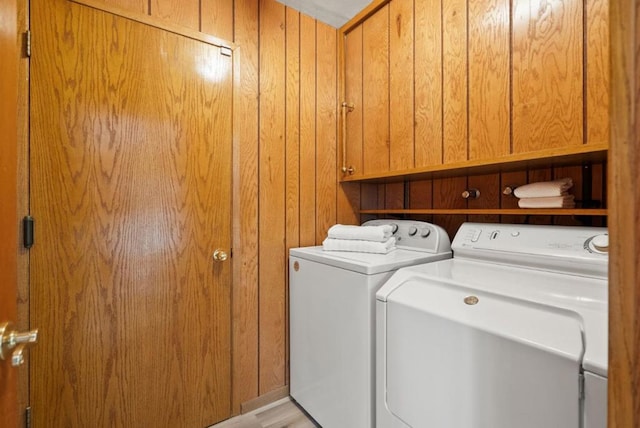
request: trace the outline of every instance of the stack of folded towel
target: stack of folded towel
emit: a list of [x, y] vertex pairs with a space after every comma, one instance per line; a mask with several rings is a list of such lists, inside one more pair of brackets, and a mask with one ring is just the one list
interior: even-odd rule
[[323, 243], [323, 250], [328, 251], [342, 251], [371, 253], [386, 254], [396, 249], [396, 240], [392, 235], [393, 229], [391, 225], [368, 226], [360, 226], [342, 225], [338, 224], [331, 227], [328, 232], [328, 236]]
[[529, 184], [518, 187], [514, 190], [514, 195], [519, 198], [518, 205], [521, 208], [575, 208], [574, 196], [569, 194], [568, 191], [573, 185], [572, 178], [563, 178], [554, 181], [540, 182]]

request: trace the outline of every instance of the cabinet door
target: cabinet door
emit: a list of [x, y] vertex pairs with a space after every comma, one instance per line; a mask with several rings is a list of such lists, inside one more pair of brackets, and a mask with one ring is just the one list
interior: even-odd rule
[[512, 115], [513, 137], [512, 145], [513, 153], [520, 153], [579, 145], [583, 143], [583, 2], [576, 0], [543, 1], [539, 0], [515, 0], [513, 4], [512, 29], [512, 44], [513, 106]]

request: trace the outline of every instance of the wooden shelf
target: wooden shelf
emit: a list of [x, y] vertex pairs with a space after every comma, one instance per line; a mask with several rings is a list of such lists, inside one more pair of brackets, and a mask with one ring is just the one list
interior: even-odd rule
[[341, 182], [348, 182], [390, 183], [395, 182], [424, 180], [465, 175], [474, 175], [515, 171], [530, 168], [551, 167], [579, 165], [586, 162], [604, 162], [607, 158], [608, 144], [589, 144], [569, 148], [545, 150], [505, 156], [489, 159], [468, 161], [388, 172], [373, 174], [360, 174], [342, 177]]
[[579, 216], [607, 216], [607, 209], [380, 209], [374, 209], [370, 210], [360, 210], [360, 214], [391, 214], [436, 215], [520, 215], [524, 216], [529, 215]]

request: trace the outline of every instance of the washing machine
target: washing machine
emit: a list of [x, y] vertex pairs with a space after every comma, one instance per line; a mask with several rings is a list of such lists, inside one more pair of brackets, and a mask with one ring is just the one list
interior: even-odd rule
[[604, 228], [464, 223], [452, 243], [453, 259], [400, 269], [377, 293], [377, 423], [379, 428], [404, 427], [509, 428], [606, 428], [607, 391], [608, 234]]
[[401, 267], [438, 261], [451, 257], [450, 240], [444, 229], [430, 223], [407, 220], [372, 220], [363, 225], [392, 224], [398, 248], [386, 255], [349, 252], [323, 251], [322, 246], [290, 249], [290, 396], [324, 428], [373, 428], [375, 424], [375, 293], [392, 274]]

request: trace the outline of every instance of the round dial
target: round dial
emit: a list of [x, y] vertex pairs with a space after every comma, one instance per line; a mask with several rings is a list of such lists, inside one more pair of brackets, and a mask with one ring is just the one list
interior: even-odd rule
[[593, 251], [603, 253], [607, 253], [609, 248], [609, 238], [608, 234], [600, 234], [602, 235], [597, 235], [592, 238], [589, 245]]
[[431, 231], [430, 229], [426, 228], [425, 228], [421, 230], [421, 232], [420, 236], [424, 238], [428, 237], [430, 235]]
[[408, 231], [409, 236], [414, 236], [417, 232], [417, 228], [415, 226], [411, 226]]
[[394, 223], [389, 224], [391, 225], [392, 229], [392, 234], [395, 234], [396, 233], [398, 229], [398, 225]]

